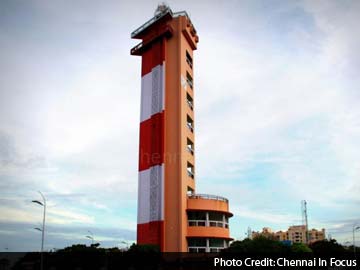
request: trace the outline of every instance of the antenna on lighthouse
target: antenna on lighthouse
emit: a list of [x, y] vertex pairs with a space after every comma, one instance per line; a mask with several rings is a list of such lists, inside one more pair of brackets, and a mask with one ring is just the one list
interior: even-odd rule
[[162, 3], [159, 3], [154, 13], [154, 15], [155, 17], [163, 13], [169, 9], [169, 6], [164, 2], [160, 2]]

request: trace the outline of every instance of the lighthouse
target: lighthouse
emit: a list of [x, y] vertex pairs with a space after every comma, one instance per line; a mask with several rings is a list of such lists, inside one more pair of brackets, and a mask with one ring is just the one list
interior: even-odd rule
[[229, 209], [229, 203], [226, 198], [214, 195], [196, 193], [195, 138], [196, 125], [194, 112], [195, 108], [194, 55], [199, 39], [197, 32], [186, 11], [174, 12], [166, 5], [159, 5], [153, 17], [131, 33], [131, 38], [142, 40], [139, 44], [131, 49], [131, 55], [141, 56], [141, 102], [139, 148], [137, 239], [137, 244], [157, 244], [162, 252], [216, 252], [228, 246], [230, 240], [229, 219], [232, 215]]

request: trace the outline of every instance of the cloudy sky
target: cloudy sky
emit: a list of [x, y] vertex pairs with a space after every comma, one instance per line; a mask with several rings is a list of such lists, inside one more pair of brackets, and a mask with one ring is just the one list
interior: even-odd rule
[[[244, 238], [248, 227], [258, 230], [266, 226], [279, 230], [301, 222], [300, 202], [307, 199], [310, 228], [323, 228], [341, 243], [352, 240], [351, 230], [354, 223], [360, 223], [360, 52], [359, 1], [167, 1], [174, 11], [187, 10], [201, 38], [194, 56], [195, 68], [196, 158], [197, 190], [202, 193], [217, 194], [227, 197], [234, 216], [231, 220], [231, 236], [237, 239]], [[103, 246], [122, 246], [135, 240], [137, 197], [137, 158], [140, 104], [140, 58], [129, 54], [130, 48], [139, 42], [130, 38], [130, 33], [153, 15], [159, 1], [3, 0], [0, 6], [0, 251], [40, 250], [40, 233], [33, 229], [41, 224], [42, 208], [30, 201], [41, 198], [37, 191], [41, 189], [48, 201], [46, 249], [59, 248], [76, 243], [89, 244], [88, 230], [92, 231], [96, 240]]]

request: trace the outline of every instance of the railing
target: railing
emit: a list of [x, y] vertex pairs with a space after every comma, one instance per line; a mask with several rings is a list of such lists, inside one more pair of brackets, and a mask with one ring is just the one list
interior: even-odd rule
[[188, 220], [188, 226], [198, 226], [205, 227], [206, 225], [206, 220]]
[[155, 16], [146, 22], [138, 28], [131, 33], [131, 38], [135, 37], [138, 34], [148, 27], [152, 24], [159, 20], [159, 19], [163, 17], [167, 14], [170, 13], [172, 17], [173, 15], [173, 14], [170, 8], [168, 8], [161, 13]]
[[[155, 16], [146, 22], [131, 33], [131, 38], [135, 37], [135, 36], [154, 23], [163, 17], [167, 14], [170, 14], [173, 18], [175, 17], [182, 16], [186, 16], [189, 21], [191, 21], [190, 18], [186, 12], [187, 11], [182, 11], [173, 13], [171, 9], [169, 8], [167, 8], [161, 13]], [[196, 31], [193, 25], [192, 26], [193, 27], [195, 34], [196, 32]]]
[[215, 227], [224, 228], [228, 228], [229, 226], [227, 222], [211, 220], [188, 220], [188, 226], [192, 226], [209, 227]]
[[226, 228], [226, 224], [227, 226], [228, 224], [222, 221], [215, 221], [209, 220], [209, 226], [211, 227], [215, 227]]
[[205, 199], [214, 200], [223, 201], [227, 203], [228, 201], [229, 200], [225, 198], [220, 196], [207, 194], [195, 194], [187, 196], [191, 199]]
[[141, 41], [140, 43], [136, 45], [136, 46], [131, 49], [131, 52], [134, 52], [140, 49], [143, 45], [143, 44]]
[[192, 24], [189, 16], [186, 11], [179, 11], [181, 12], [176, 12], [172, 14], [174, 18], [175, 17], [182, 16], [186, 16], [189, 21], [190, 21], [191, 25], [194, 30], [195, 34], [196, 33], [196, 29], [195, 28]]
[[210, 252], [214, 252], [218, 253], [219, 252], [223, 249], [225, 248], [223, 247], [190, 247], [192, 246], [188, 247], [188, 252], [193, 253], [198, 253], [207, 252], [208, 249], [209, 251]]
[[210, 247], [210, 252], [218, 253], [219, 252], [223, 249], [225, 248], [220, 248]]
[[206, 252], [207, 248], [208, 247], [188, 247], [188, 252], [195, 253]]

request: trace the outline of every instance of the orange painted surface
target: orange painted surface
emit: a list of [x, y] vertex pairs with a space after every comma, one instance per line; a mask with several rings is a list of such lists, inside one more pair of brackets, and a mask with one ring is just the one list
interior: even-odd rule
[[[165, 40], [164, 52], [165, 58], [165, 94], [163, 159], [164, 163], [164, 226], [163, 224], [164, 234], [162, 245], [164, 252], [187, 252], [187, 237], [217, 237], [229, 239], [229, 229], [214, 227], [188, 227], [187, 216], [187, 210], [207, 210], [223, 212], [229, 216], [233, 215], [229, 212], [228, 203], [214, 200], [194, 199], [188, 199], [187, 194], [188, 186], [195, 190], [196, 184], [196, 172], [195, 157], [196, 145], [195, 136], [196, 124], [194, 111], [189, 108], [186, 99], [187, 92], [195, 102], [195, 83], [193, 89], [185, 83], [187, 72], [194, 79], [194, 59], [193, 52], [196, 48], [199, 38], [195, 32], [189, 20], [184, 16], [173, 18], [166, 16], [134, 38], [141, 38], [146, 45], [140, 49], [130, 51], [134, 55], [144, 55], [148, 47], [152, 47], [151, 42], [159, 38]], [[195, 167], [195, 180], [188, 176], [187, 171], [187, 161]], [[187, 137], [193, 142], [195, 151], [192, 155], [187, 149]], [[194, 129], [191, 133], [186, 124], [188, 115], [193, 119]], [[193, 59], [192, 69], [186, 61], [186, 50]], [[169, 29], [168, 34], [157, 37], [162, 33], [161, 29]]]
[[207, 199], [195, 198], [197, 199], [188, 198], [187, 203], [187, 209], [190, 210], [196, 210], [203, 211], [208, 210], [213, 211], [222, 212], [228, 215], [229, 217], [233, 216], [233, 214], [229, 212], [229, 210], [228, 203], [223, 201]]
[[[194, 156], [190, 156], [186, 148], [188, 136], [195, 144], [194, 133], [190, 133], [186, 125], [186, 115], [188, 107], [186, 100], [186, 92], [181, 83], [181, 76], [186, 77], [186, 70], [187, 66], [185, 54], [187, 49], [192, 55], [192, 50], [189, 45], [182, 32], [186, 27], [186, 17], [177, 17], [168, 23], [173, 30], [173, 36], [167, 41], [166, 54], [166, 72], [165, 116], [165, 124], [166, 128], [165, 133], [165, 170], [165, 224], [164, 228], [165, 232], [165, 251], [174, 252], [183, 252], [187, 251], [187, 243], [186, 239], [187, 229], [187, 217], [186, 213], [187, 201], [187, 187], [195, 188], [195, 180], [189, 180], [186, 169], [188, 160], [195, 166], [195, 161]], [[194, 121], [194, 114], [189, 114]]]
[[188, 229], [187, 237], [202, 237], [217, 238], [221, 238], [231, 240], [233, 239], [229, 237], [229, 229], [217, 227], [205, 227], [189, 226]]

